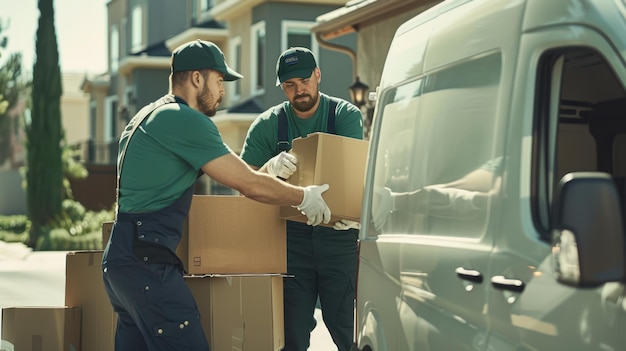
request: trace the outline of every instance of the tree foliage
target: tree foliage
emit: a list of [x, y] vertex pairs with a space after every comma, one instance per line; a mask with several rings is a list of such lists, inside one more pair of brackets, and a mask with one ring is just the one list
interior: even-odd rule
[[[7, 39], [6, 35], [1, 34], [6, 27], [3, 23], [2, 18], [0, 18], [0, 59], [2, 56], [2, 52], [5, 47], [6, 47], [7, 43]], [[8, 101], [3, 97], [2, 90], [0, 90], [0, 115], [4, 114], [8, 107]]]
[[25, 80], [22, 76], [22, 65], [21, 67], [22, 58], [20, 53], [15, 53], [8, 57], [4, 65], [0, 69], [0, 100], [4, 100], [0, 105], [0, 164], [4, 163], [10, 155], [11, 149], [11, 135], [17, 135], [23, 127], [21, 116], [10, 115], [10, 111], [28, 94], [30, 86], [30, 82]]
[[26, 126], [27, 142], [27, 170], [26, 174], [27, 190], [27, 206], [31, 223], [28, 246], [34, 247], [44, 231], [62, 212], [63, 189], [62, 151], [63, 130], [61, 123], [61, 116], [60, 103], [62, 92], [61, 73], [59, 65], [59, 59], [54, 20], [53, 0], [38, 0], [38, 6], [40, 14], [36, 36], [36, 58], [33, 71], [31, 122]]

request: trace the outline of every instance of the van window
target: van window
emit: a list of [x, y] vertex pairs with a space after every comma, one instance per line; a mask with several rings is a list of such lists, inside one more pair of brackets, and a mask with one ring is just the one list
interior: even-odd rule
[[377, 121], [378, 135], [375, 155], [372, 159], [375, 164], [371, 213], [373, 226], [385, 234], [413, 234], [447, 236], [476, 237], [483, 233], [488, 216], [489, 193], [494, 190], [503, 161], [496, 150], [496, 116], [498, 87], [501, 74], [501, 54], [497, 52], [479, 56], [445, 68], [416, 79], [409, 80], [381, 92]]
[[589, 48], [565, 48], [545, 53], [540, 61], [537, 79], [537, 88], [538, 94], [536, 102], [535, 130], [534, 149], [538, 151], [534, 160], [534, 174], [532, 188], [536, 201], [534, 205], [534, 219], [546, 241], [550, 240], [549, 233], [550, 211], [552, 199], [559, 181], [567, 173], [577, 171], [600, 171], [612, 174], [621, 197], [624, 200], [624, 185], [626, 174], [626, 96], [624, 88], [608, 61], [598, 52]]

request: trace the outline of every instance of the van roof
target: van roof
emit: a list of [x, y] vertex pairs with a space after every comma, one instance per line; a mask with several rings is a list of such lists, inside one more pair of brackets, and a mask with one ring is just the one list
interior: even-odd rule
[[[621, 60], [626, 62], [626, 19], [626, 0], [445, 0], [400, 25], [395, 34], [394, 39], [390, 47], [380, 84], [381, 88], [393, 81], [417, 75], [477, 54], [498, 50], [515, 50], [523, 34], [558, 26], [568, 34], [562, 37], [571, 45], [576, 36], [576, 27], [590, 28], [607, 37], [616, 50], [621, 53]], [[411, 67], [404, 67], [406, 62], [410, 57]]]

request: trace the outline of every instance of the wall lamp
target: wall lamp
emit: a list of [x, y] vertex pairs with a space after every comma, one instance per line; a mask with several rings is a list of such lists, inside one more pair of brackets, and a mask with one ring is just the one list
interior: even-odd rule
[[359, 108], [366, 104], [366, 100], [369, 89], [369, 86], [365, 84], [360, 81], [357, 75], [355, 82], [349, 87], [349, 91], [352, 102]]

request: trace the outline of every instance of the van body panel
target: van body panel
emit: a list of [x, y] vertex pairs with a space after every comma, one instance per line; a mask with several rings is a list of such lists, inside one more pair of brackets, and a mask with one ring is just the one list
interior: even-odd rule
[[626, 25], [626, 3], [622, 0], [587, 0], [583, 1], [575, 0], [544, 1], [540, 0], [529, 0], [528, 2], [522, 30], [528, 32], [544, 27], [573, 24], [590, 27], [607, 37], [611, 39], [612, 44], [621, 55], [622, 59], [626, 58], [626, 39], [621, 31]]
[[515, 60], [519, 37], [502, 36], [502, 32], [517, 32], [521, 26], [525, 0], [493, 0], [491, 1], [472, 1], [457, 8], [453, 11], [446, 12], [446, 16], [441, 16], [432, 21], [436, 23], [429, 37], [429, 43], [424, 62], [424, 71], [431, 71], [466, 58], [496, 50], [508, 53], [504, 60]]
[[[581, 171], [604, 172], [613, 176], [620, 199], [626, 198], [626, 42], [626, 3], [621, 0], [462, 0], [442, 2], [400, 26], [389, 49], [377, 95], [366, 175], [360, 238], [360, 260], [357, 293], [356, 348], [372, 350], [621, 350], [626, 343], [626, 312], [624, 278], [607, 280], [598, 287], [584, 288], [560, 283], [555, 270], [553, 237], [562, 229], [552, 227], [553, 200], [557, 182], [568, 173]], [[610, 233], [598, 232], [598, 241]]]

